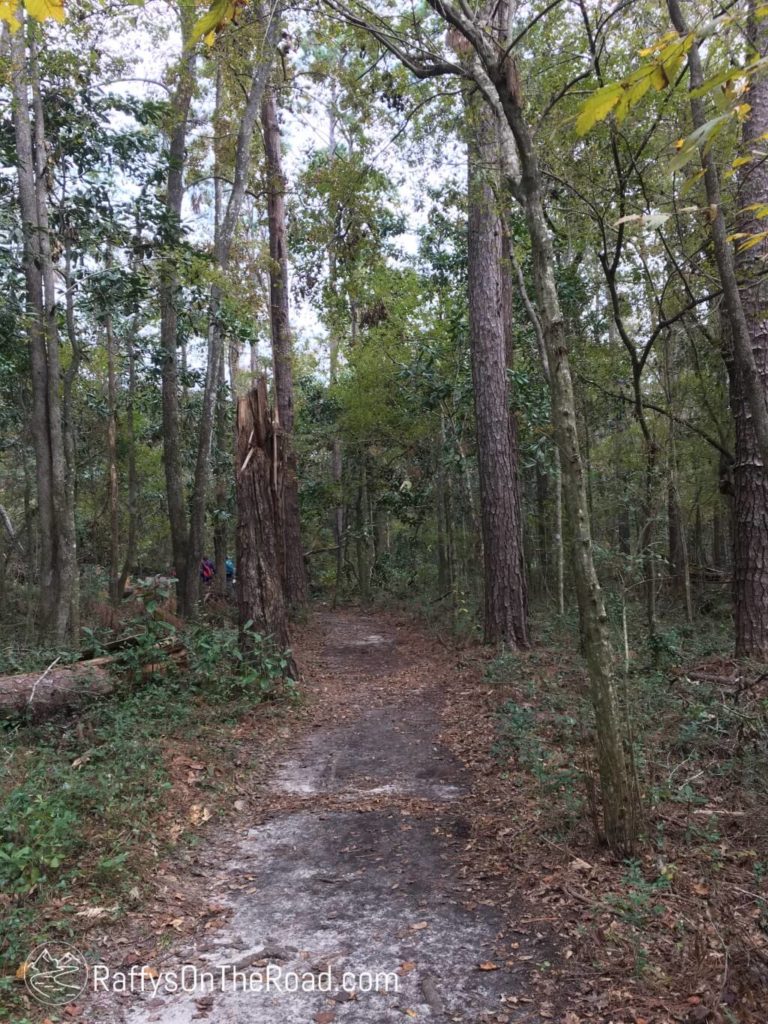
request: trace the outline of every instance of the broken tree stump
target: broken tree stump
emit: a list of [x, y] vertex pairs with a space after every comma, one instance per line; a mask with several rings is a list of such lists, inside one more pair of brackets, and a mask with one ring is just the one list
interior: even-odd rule
[[272, 638], [278, 647], [285, 650], [289, 642], [288, 620], [279, 555], [278, 530], [278, 513], [281, 488], [281, 459], [279, 429], [274, 421], [267, 394], [266, 380], [262, 377], [248, 394], [238, 400], [237, 410], [236, 466], [237, 532], [236, 540], [237, 562], [237, 599], [242, 648], [246, 651], [250, 645], [246, 628], [250, 622], [253, 631]]

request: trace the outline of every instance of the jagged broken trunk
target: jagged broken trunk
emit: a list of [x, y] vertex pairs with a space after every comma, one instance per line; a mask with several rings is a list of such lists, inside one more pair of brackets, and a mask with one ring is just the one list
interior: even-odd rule
[[289, 640], [287, 615], [279, 553], [278, 532], [282, 469], [281, 437], [273, 418], [267, 395], [266, 381], [263, 377], [249, 393], [238, 400], [237, 412], [236, 468], [237, 528], [237, 598], [242, 648], [247, 651], [252, 645], [252, 632], [271, 637], [280, 649], [287, 648]]

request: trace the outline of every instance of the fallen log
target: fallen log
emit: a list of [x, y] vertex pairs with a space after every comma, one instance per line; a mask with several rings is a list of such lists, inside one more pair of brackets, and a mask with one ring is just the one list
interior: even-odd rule
[[27, 712], [34, 718], [43, 717], [63, 708], [72, 708], [95, 697], [108, 694], [113, 690], [114, 684], [106, 667], [114, 660], [108, 656], [64, 666], [58, 666], [55, 662], [44, 672], [25, 673], [0, 677], [0, 718], [6, 718]]
[[[55, 661], [44, 672], [24, 673], [0, 677], [0, 720], [26, 714], [35, 719], [43, 718], [63, 709], [73, 709], [95, 698], [112, 693], [115, 687], [115, 676], [109, 671], [113, 667], [119, 668], [118, 657], [102, 656], [61, 666]], [[169, 641], [162, 641], [156, 645], [157, 659], [141, 665], [141, 674], [144, 678], [165, 671], [170, 663], [180, 668], [186, 665], [187, 651], [175, 637]]]

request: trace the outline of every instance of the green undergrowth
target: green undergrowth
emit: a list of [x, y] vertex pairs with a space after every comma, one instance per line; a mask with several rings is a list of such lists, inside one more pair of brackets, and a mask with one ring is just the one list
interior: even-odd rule
[[[252, 634], [252, 651], [247, 658], [240, 653], [235, 629], [197, 626], [176, 636], [173, 627], [152, 620], [140, 623], [140, 640], [117, 656], [114, 692], [77, 712], [37, 723], [22, 716], [0, 725], [0, 910], [4, 927], [0, 933], [0, 1008], [13, 1003], [18, 986], [12, 977], [28, 950], [42, 940], [77, 936], [77, 908], [87, 902], [120, 909], [134, 892], [149, 850], [154, 857], [162, 849], [172, 793], [167, 753], [175, 744], [209, 760], [232, 766], [236, 746], [226, 726], [238, 722], [257, 704], [268, 700], [277, 712], [298, 699], [294, 683], [284, 680], [288, 657], [262, 637]], [[35, 659], [21, 651], [6, 650], [4, 670], [43, 670], [54, 658], [39, 650]], [[206, 804], [214, 807], [227, 786], [219, 780], [232, 772], [205, 773], [201, 788]], [[172, 657], [182, 641], [187, 663], [181, 668]]]

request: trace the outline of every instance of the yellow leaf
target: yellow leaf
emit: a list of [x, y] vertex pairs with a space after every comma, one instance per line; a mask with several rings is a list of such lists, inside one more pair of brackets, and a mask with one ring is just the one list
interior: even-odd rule
[[674, 30], [670, 30], [653, 44], [649, 47], [643, 49], [639, 51], [639, 56], [644, 57], [649, 56], [663, 49], [670, 41], [679, 39], [677, 32]]
[[599, 121], [603, 120], [618, 103], [622, 96], [624, 89], [620, 83], [612, 83], [597, 90], [583, 103], [576, 121], [576, 130], [578, 135], [584, 135]]
[[236, 0], [214, 0], [208, 12], [196, 22], [192, 34], [192, 43], [203, 37], [207, 45], [212, 45], [218, 31], [231, 21], [234, 16], [237, 5]]
[[477, 968], [481, 971], [494, 971], [499, 969], [497, 964], [491, 961], [486, 961], [480, 963]]
[[20, 964], [15, 973], [16, 980], [20, 981], [24, 981], [26, 977], [28, 970], [29, 964], [25, 961]]
[[738, 252], [744, 252], [757, 246], [767, 238], [768, 238], [768, 230], [754, 235], [747, 241], [742, 243], [738, 248]]
[[24, 5], [29, 14], [37, 20], [42, 22], [50, 18], [62, 23], [65, 19], [63, 0], [24, 0]]
[[12, 32], [16, 32], [20, 26], [20, 21], [15, 15], [19, 5], [11, 0], [3, 0], [0, 3], [0, 21], [6, 22], [9, 26]]
[[651, 77], [651, 81], [654, 87], [658, 92], [662, 91], [667, 87], [669, 83], [665, 69], [664, 64], [660, 62], [653, 70]]

